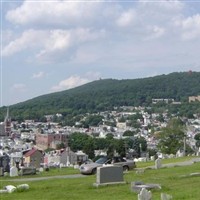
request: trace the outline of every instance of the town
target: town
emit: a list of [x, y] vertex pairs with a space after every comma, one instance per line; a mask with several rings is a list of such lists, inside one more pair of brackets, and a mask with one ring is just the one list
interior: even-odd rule
[[[195, 113], [191, 119], [187, 118], [182, 119], [185, 124], [184, 135], [182, 143], [182, 147], [175, 152], [169, 154], [161, 152], [158, 147], [159, 141], [157, 136], [163, 128], [167, 127], [171, 117], [177, 118], [174, 116], [170, 116], [167, 110], [161, 114], [152, 111], [151, 107], [141, 107], [123, 106], [121, 107], [115, 107], [113, 111], [106, 111], [92, 114], [87, 113], [80, 118], [75, 122], [74, 126], [63, 126], [59, 123], [52, 120], [55, 118], [62, 118], [62, 114], [58, 113], [55, 115], [45, 115], [46, 122], [35, 122], [34, 120], [28, 119], [20, 123], [16, 121], [12, 121], [12, 116], [10, 116], [8, 106], [4, 122], [0, 123], [0, 175], [2, 176], [6, 173], [10, 172], [10, 168], [14, 166], [23, 171], [22, 175], [28, 173], [32, 173], [41, 167], [49, 168], [52, 167], [78, 167], [83, 163], [88, 161], [92, 157], [83, 149], [73, 148], [73, 137], [74, 133], [92, 138], [102, 139], [106, 140], [110, 137], [114, 140], [123, 141], [124, 156], [137, 162], [142, 161], [153, 160], [157, 157], [164, 158], [168, 158], [185, 156], [186, 154], [199, 155], [199, 141], [197, 136], [200, 130], [200, 117]], [[98, 149], [93, 150], [91, 145], [91, 148], [93, 157], [108, 155], [108, 148]], [[179, 104], [181, 102], [176, 102], [172, 99], [152, 99], [152, 104], [156, 104], [160, 102]], [[93, 125], [83, 127], [83, 123], [89, 118], [94, 121]], [[189, 97], [189, 102], [199, 100], [199, 96], [195, 97]], [[113, 155], [120, 155], [122, 153], [113, 148]], [[134, 142], [130, 146], [125, 142], [127, 138]]]

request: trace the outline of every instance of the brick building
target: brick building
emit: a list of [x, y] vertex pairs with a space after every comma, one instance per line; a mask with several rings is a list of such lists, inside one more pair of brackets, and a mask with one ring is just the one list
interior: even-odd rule
[[54, 148], [55, 150], [57, 145], [62, 143], [66, 145], [64, 146], [67, 146], [68, 140], [67, 136], [66, 134], [58, 133], [37, 133], [36, 136], [36, 145], [39, 149], [44, 150], [50, 148]]

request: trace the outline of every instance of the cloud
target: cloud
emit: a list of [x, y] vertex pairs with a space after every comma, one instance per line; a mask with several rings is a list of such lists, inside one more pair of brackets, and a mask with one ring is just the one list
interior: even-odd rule
[[20, 37], [15, 39], [15, 40], [10, 41], [8, 44], [3, 47], [2, 51], [2, 55], [5, 56], [10, 56], [16, 53], [20, 52], [29, 48], [32, 48], [37, 46], [41, 46], [45, 41], [45, 39], [47, 35], [48, 34], [44, 32], [46, 31], [34, 30], [30, 29], [23, 32]]
[[79, 45], [86, 43], [84, 42], [89, 42], [97, 40], [105, 36], [105, 30], [95, 31], [88, 28], [76, 28], [78, 29], [60, 30], [62, 29], [48, 30], [32, 30], [32, 29], [24, 31], [21, 36], [11, 41], [3, 47], [2, 56], [10, 56], [23, 51], [27, 50], [35, 52], [35, 57], [40, 61], [49, 61], [53, 62], [55, 57], [56, 62], [60, 58], [59, 55], [60, 55], [66, 58], [66, 52], [71, 48], [75, 49], [79, 47]]
[[81, 77], [77, 75], [70, 76], [70, 77], [66, 79], [59, 82], [58, 85], [53, 86], [51, 89], [51, 91], [56, 92], [56, 91], [60, 91], [69, 89], [82, 85], [95, 80], [100, 78], [100, 73], [96, 72], [88, 72], [82, 77]]
[[58, 85], [52, 87], [51, 90], [55, 92], [56, 91], [60, 91], [70, 89], [84, 84], [89, 82], [89, 80], [85, 78], [81, 78], [80, 76], [75, 75], [73, 76], [72, 76], [64, 80], [60, 81]]
[[116, 22], [118, 26], [125, 27], [131, 25], [134, 21], [135, 14], [134, 10], [129, 10], [127, 11], [126, 11], [122, 13], [121, 14], [119, 18], [118, 18]]
[[198, 14], [182, 19], [176, 20], [175, 23], [178, 27], [179, 26], [182, 30], [182, 39], [184, 40], [188, 40], [195, 39], [199, 38], [200, 32], [200, 14]]
[[45, 73], [41, 71], [42, 72], [34, 73], [32, 76], [33, 79], [38, 79], [44, 77]]
[[17, 84], [14, 84], [11, 88], [12, 91], [19, 92], [26, 92], [27, 90], [27, 88], [25, 84], [19, 83], [15, 83]]
[[72, 1], [68, 2], [66, 1], [56, 0], [52, 2], [48, 1], [43, 1], [29, 2], [28, 0], [23, 2], [20, 6], [7, 12], [6, 19], [15, 24], [26, 25], [36, 25], [38, 24], [42, 26], [61, 25], [68, 26], [75, 24], [87, 24], [91, 22], [89, 21], [93, 21], [93, 16], [98, 13], [99, 8], [100, 8], [102, 3], [100, 2], [80, 2], [76, 1], [72, 2]]
[[[61, 55], [63, 50], [65, 51], [69, 49], [70, 48], [78, 48], [78, 46], [86, 42], [89, 42], [94, 41], [102, 37], [104, 37], [105, 33], [103, 30], [99, 31], [95, 31], [91, 30], [88, 28], [76, 28], [78, 29], [64, 30], [52, 30], [50, 33], [50, 35], [47, 40], [43, 49], [37, 54], [37, 58], [40, 59], [47, 59], [47, 60], [53, 56], [57, 57], [56, 56], [57, 53]], [[66, 55], [63, 56], [66, 58]]]

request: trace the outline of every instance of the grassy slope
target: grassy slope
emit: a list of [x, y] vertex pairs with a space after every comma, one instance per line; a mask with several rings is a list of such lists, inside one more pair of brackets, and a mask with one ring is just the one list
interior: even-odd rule
[[[181, 176], [200, 171], [200, 163], [196, 163], [190, 166], [179, 167], [169, 168], [164, 168], [157, 170], [147, 170], [142, 174], [136, 174], [134, 170], [124, 175], [124, 180], [128, 183], [124, 185], [119, 185], [107, 186], [98, 188], [94, 188], [92, 185], [95, 181], [95, 176], [87, 176], [83, 178], [67, 179], [59, 179], [27, 182], [30, 186], [30, 190], [22, 193], [2, 194], [0, 196], [0, 200], [8, 200], [12, 199], [19, 200], [34, 200], [38, 199], [43, 200], [60, 200], [64, 199], [73, 200], [108, 200], [112, 199], [117, 200], [133, 200], [137, 200], [137, 194], [130, 191], [130, 183], [133, 181], [142, 181], [146, 183], [154, 183], [161, 184], [162, 188], [161, 190], [152, 190], [154, 200], [160, 199], [161, 192], [171, 194], [175, 200], [199, 200], [199, 187], [200, 177], [181, 177]], [[15, 185], [22, 184], [21, 182], [9, 182], [1, 182], [1, 187], [6, 185], [11, 184]]]

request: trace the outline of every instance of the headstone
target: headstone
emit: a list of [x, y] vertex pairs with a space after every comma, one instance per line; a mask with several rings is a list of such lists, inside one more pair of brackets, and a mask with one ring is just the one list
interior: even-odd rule
[[150, 159], [151, 161], [155, 161], [155, 156], [151, 156]]
[[135, 192], [140, 193], [140, 191], [144, 188], [149, 190], [150, 189], [159, 189], [159, 190], [161, 189], [161, 185], [160, 184], [148, 183], [144, 184], [146, 183], [138, 181], [136, 182], [131, 182], [131, 191]]
[[20, 175], [35, 175], [36, 173], [36, 168], [32, 167], [22, 167], [20, 171]]
[[161, 193], [161, 200], [171, 200], [172, 198], [172, 196], [164, 193]]
[[13, 177], [18, 176], [18, 171], [17, 167], [14, 166], [10, 168], [10, 177]]
[[12, 185], [8, 185], [3, 188], [5, 189], [9, 192], [7, 193], [13, 193], [16, 189], [16, 187]]
[[146, 190], [148, 189], [142, 188], [141, 192], [138, 194], [138, 200], [151, 200], [152, 196], [152, 195], [151, 191]]
[[21, 192], [29, 189], [29, 185], [27, 184], [23, 184], [19, 185], [16, 187], [18, 189], [16, 190]]
[[162, 162], [160, 158], [157, 158], [155, 161], [155, 169], [160, 169], [162, 166]]
[[107, 166], [99, 167], [97, 168], [96, 183], [93, 185], [97, 186], [101, 185], [116, 184], [125, 183], [123, 177], [123, 168], [121, 166], [117, 166], [109, 165], [111, 166]]
[[42, 167], [40, 167], [39, 170], [39, 172], [44, 172], [44, 168]]
[[0, 176], [3, 176], [4, 174], [3, 167], [0, 167]]

